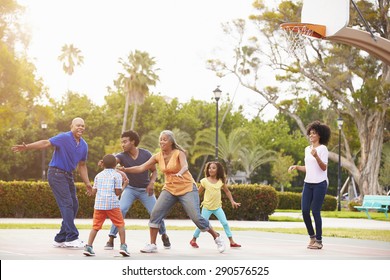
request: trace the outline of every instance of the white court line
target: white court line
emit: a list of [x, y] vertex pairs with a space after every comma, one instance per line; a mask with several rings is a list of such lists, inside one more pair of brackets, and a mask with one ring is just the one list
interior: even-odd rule
[[13, 255], [16, 255], [27, 256], [27, 254], [19, 253], [8, 251], [0, 250], [0, 253], [5, 253]]

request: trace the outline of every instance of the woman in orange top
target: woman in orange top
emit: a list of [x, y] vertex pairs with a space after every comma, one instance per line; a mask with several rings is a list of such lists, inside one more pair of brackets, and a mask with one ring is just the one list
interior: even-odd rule
[[173, 132], [168, 130], [165, 130], [160, 133], [159, 139], [161, 151], [153, 156], [146, 162], [143, 165], [124, 168], [119, 169], [127, 173], [140, 173], [151, 168], [158, 162], [160, 170], [164, 173], [165, 183], [150, 216], [149, 226], [150, 228], [150, 244], [148, 244], [140, 251], [144, 253], [152, 253], [157, 252], [156, 240], [159, 227], [162, 221], [176, 202], [180, 202], [187, 214], [200, 230], [209, 232], [213, 237], [218, 249], [221, 253], [226, 249], [223, 241], [219, 234], [213, 230], [208, 220], [204, 219], [200, 213], [200, 205], [198, 189], [194, 180], [188, 169], [188, 165], [184, 149], [176, 143]]

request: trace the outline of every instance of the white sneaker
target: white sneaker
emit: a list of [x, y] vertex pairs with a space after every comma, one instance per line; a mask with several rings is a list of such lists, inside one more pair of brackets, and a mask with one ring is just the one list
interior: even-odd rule
[[146, 244], [144, 248], [140, 250], [140, 252], [145, 253], [156, 253], [157, 251], [157, 246], [154, 244]]
[[72, 248], [79, 249], [83, 249], [86, 244], [81, 240], [79, 239], [74, 240], [69, 242], [65, 242], [64, 244], [66, 248]]
[[65, 244], [65, 242], [59, 242], [53, 241], [53, 247], [58, 248], [62, 248], [66, 247]]
[[220, 253], [224, 252], [225, 248], [225, 246], [224, 241], [223, 241], [221, 236], [217, 236], [219, 237], [215, 238], [215, 240], [214, 240], [217, 245], [218, 250]]

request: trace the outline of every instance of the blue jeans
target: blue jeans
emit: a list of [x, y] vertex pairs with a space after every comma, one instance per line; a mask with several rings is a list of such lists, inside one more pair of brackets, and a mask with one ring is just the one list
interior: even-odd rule
[[[213, 214], [217, 217], [223, 227], [226, 234], [228, 238], [232, 237], [232, 235], [225, 213], [221, 207], [215, 210], [209, 210], [204, 207], [203, 206], [201, 214], [205, 219], [209, 220], [210, 216]], [[201, 232], [198, 227], [195, 231], [193, 236], [196, 238], [198, 238]]]
[[[138, 188], [128, 185], [124, 190], [121, 195], [120, 202], [120, 209], [122, 213], [123, 218], [124, 218], [134, 202], [139, 198], [140, 201], [146, 209], [149, 214], [150, 215], [156, 202], [156, 198], [155, 195], [149, 196], [144, 188]], [[118, 232], [117, 226], [112, 225], [109, 235], [115, 238]], [[166, 232], [164, 221], [162, 221], [159, 230], [159, 234], [165, 234]]]
[[[315, 184], [305, 182], [302, 194], [302, 199], [301, 203], [303, 219], [307, 229], [308, 234], [312, 237], [315, 236], [317, 240], [322, 240], [322, 225], [321, 210], [327, 190], [327, 181], [323, 181], [323, 182]], [[316, 231], [314, 232], [310, 215], [310, 208], [314, 218]]]
[[55, 237], [55, 242], [67, 242], [75, 240], [79, 238], [79, 233], [74, 223], [74, 220], [77, 214], [79, 205], [78, 200], [76, 194], [76, 187], [74, 183], [73, 175], [70, 173], [53, 167], [49, 167], [48, 172], [48, 181], [53, 193], [60, 211], [63, 220], [60, 231]]
[[209, 231], [210, 227], [209, 221], [202, 217], [200, 213], [199, 203], [200, 205], [198, 189], [194, 183], [192, 191], [180, 196], [173, 195], [166, 190], [162, 190], [152, 211], [149, 223], [149, 227], [154, 228], [159, 228], [163, 220], [169, 212], [176, 202], [180, 202], [184, 209], [186, 213], [195, 224], [201, 231]]

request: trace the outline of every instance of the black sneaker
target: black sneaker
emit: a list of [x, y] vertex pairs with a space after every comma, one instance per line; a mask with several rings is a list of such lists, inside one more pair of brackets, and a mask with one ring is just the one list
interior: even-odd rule
[[163, 245], [165, 249], [169, 249], [171, 248], [171, 244], [168, 236], [166, 235], [168, 234], [163, 234], [161, 238], [163, 243]]

